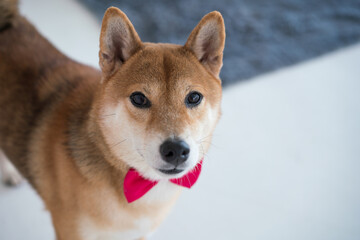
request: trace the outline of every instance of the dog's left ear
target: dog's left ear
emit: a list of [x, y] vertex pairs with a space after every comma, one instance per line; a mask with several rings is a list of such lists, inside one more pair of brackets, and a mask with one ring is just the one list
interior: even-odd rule
[[117, 70], [123, 64], [134, 54], [140, 49], [142, 48], [142, 43], [139, 37], [132, 24], [125, 14], [119, 9], [114, 7], [109, 7], [105, 13], [102, 24], [100, 38], [99, 64], [103, 72], [103, 77], [109, 76]]
[[222, 66], [222, 62], [224, 46], [225, 42], [225, 29], [224, 22], [222, 16], [219, 12], [215, 11], [204, 16], [202, 19], [192, 32], [189, 37], [185, 45], [185, 47], [193, 52], [197, 58], [214, 76], [218, 77]]

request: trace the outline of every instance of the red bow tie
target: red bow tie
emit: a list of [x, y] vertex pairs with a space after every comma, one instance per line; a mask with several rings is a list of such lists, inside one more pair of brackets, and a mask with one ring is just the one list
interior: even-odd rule
[[[129, 204], [130, 203], [140, 198], [148, 192], [152, 188], [159, 182], [146, 179], [141, 176], [139, 172], [132, 168], [127, 172], [124, 181], [124, 194]], [[198, 178], [200, 174], [203, 160], [201, 160], [196, 166], [185, 175], [183, 177], [175, 179], [170, 179], [171, 182], [178, 185], [183, 187], [190, 188], [194, 185]]]

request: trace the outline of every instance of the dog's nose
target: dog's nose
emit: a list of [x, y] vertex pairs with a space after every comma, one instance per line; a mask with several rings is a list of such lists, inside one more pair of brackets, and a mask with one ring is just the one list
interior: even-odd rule
[[190, 149], [189, 145], [185, 142], [181, 140], [166, 140], [160, 147], [160, 153], [163, 160], [175, 166], [177, 166], [184, 162], [188, 159], [190, 151]]

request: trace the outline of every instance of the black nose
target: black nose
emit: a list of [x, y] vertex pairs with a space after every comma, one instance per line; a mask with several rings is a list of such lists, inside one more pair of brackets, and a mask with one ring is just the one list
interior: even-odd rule
[[190, 149], [189, 145], [185, 142], [181, 140], [175, 140], [171, 139], [173, 140], [166, 140], [160, 147], [160, 153], [162, 157], [163, 160], [175, 166], [177, 166], [184, 162], [188, 159], [190, 151]]

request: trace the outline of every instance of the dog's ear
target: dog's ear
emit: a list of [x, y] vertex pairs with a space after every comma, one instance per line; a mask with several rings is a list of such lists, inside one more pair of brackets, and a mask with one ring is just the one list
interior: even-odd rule
[[119, 9], [114, 7], [109, 7], [105, 13], [102, 23], [100, 38], [99, 63], [105, 77], [109, 76], [115, 71], [126, 61], [135, 53], [142, 47], [142, 43], [139, 37], [132, 24], [125, 14]]
[[194, 29], [191, 33], [185, 45], [185, 47], [193, 52], [197, 58], [214, 76], [218, 77], [222, 66], [222, 62], [224, 46], [225, 42], [225, 29], [224, 22], [222, 16], [219, 12], [215, 11], [204, 16], [197, 26]]

